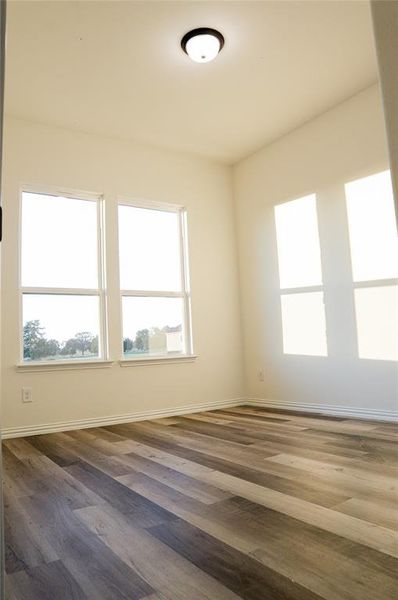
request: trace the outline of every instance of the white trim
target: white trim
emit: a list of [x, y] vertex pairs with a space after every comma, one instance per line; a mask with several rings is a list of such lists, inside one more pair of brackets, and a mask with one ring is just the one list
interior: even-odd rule
[[168, 212], [179, 212], [184, 210], [184, 206], [179, 204], [174, 204], [139, 198], [134, 198], [128, 195], [118, 195], [118, 204], [125, 206], [130, 206], [134, 208], [140, 208], [152, 210], [156, 210]]
[[124, 358], [118, 361], [121, 367], [132, 367], [148, 365], [152, 365], [169, 364], [189, 362], [194, 362], [198, 355], [193, 355], [189, 354], [189, 355], [162, 356], [154, 356], [135, 358]]
[[[19, 306], [19, 360], [23, 361], [24, 356], [23, 333], [23, 295], [62, 295], [98, 297], [99, 322], [98, 341], [98, 352], [99, 358], [91, 361], [84, 361], [84, 368], [92, 368], [88, 363], [96, 363], [96, 369], [99, 362], [105, 363], [109, 357], [109, 346], [107, 324], [107, 307], [105, 265], [105, 243], [104, 210], [105, 202], [103, 194], [72, 190], [62, 191], [57, 187], [22, 184], [19, 191], [19, 228], [18, 251], [18, 284]], [[67, 198], [76, 200], [96, 202], [97, 262], [98, 278], [97, 282], [98, 288], [67, 288], [22, 286], [22, 235], [23, 193], [28, 193], [51, 196], [55, 198]], [[17, 370], [24, 371], [34, 369], [38, 371], [51, 370], [55, 369], [51, 360], [28, 364], [22, 362], [17, 366]], [[57, 370], [76, 368], [83, 368], [79, 366], [71, 366], [70, 361], [57, 360], [56, 363], [61, 367]]]
[[105, 245], [106, 241], [105, 232], [105, 198], [103, 194], [97, 202], [97, 259], [98, 279], [97, 283], [99, 292], [99, 314], [98, 351], [99, 357], [103, 360], [109, 359], [108, 318], [108, 314], [106, 276], [106, 266]]
[[47, 372], [63, 370], [81, 370], [97, 368], [105, 368], [110, 367], [115, 363], [112, 360], [98, 359], [83, 360], [79, 359], [71, 359], [67, 361], [61, 361], [57, 360], [51, 361], [35, 361], [17, 364], [15, 367], [18, 372]]
[[245, 402], [243, 398], [235, 398], [237, 399], [224, 400], [164, 409], [157, 409], [145, 411], [141, 411], [125, 414], [70, 421], [58, 422], [46, 424], [4, 428], [1, 432], [2, 438], [5, 439], [72, 430], [107, 426], [117, 424], [167, 417], [238, 406]]
[[254, 398], [248, 399], [242, 398], [212, 402], [179, 407], [141, 411], [126, 414], [71, 421], [58, 422], [45, 424], [5, 428], [1, 430], [1, 437], [5, 439], [86, 428], [107, 426], [117, 424], [175, 416], [199, 412], [241, 406], [253, 406], [290, 411], [299, 411], [305, 413], [315, 413], [352, 418], [366, 419], [383, 421], [398, 422], [398, 411], [384, 411], [369, 409], [304, 403], [286, 402]]
[[102, 193], [98, 192], [91, 192], [84, 190], [70, 188], [66, 189], [56, 186], [26, 183], [20, 183], [20, 189], [21, 197], [23, 192], [42, 195], [47, 195], [62, 198], [67, 198], [77, 200], [92, 201], [96, 201], [102, 197]]
[[[181, 291], [159, 290], [151, 291], [145, 290], [121, 289], [120, 274], [120, 250], [118, 255], [119, 273], [120, 305], [120, 310], [122, 326], [121, 347], [123, 353], [123, 298], [128, 297], [177, 298], [181, 298], [183, 306], [183, 316], [182, 329], [184, 345], [184, 351], [189, 357], [193, 353], [192, 330], [192, 319], [189, 275], [188, 254], [187, 231], [187, 211], [184, 206], [144, 200], [136, 200], [129, 198], [118, 196], [118, 236], [120, 231], [119, 224], [119, 206], [125, 206], [136, 208], [140, 208], [171, 212], [176, 214], [178, 218], [180, 254], [180, 267]], [[155, 362], [154, 358], [140, 360], [134, 359], [130, 359], [136, 364], [144, 364], [148, 359], [153, 364], [162, 364], [166, 358], [160, 357], [161, 362]], [[133, 366], [124, 364], [126, 359], [122, 358], [120, 362], [121, 366]], [[166, 362], [176, 362], [173, 356], [173, 360], [169, 360]], [[178, 362], [180, 362], [180, 356]]]
[[22, 287], [22, 285], [20, 289], [22, 294], [41, 295], [68, 295], [81, 296], [85, 295], [94, 296], [98, 296], [100, 293], [100, 289], [90, 288], [66, 288], [44, 287]]
[[317, 413], [326, 415], [339, 416], [343, 418], [352, 418], [381, 421], [398, 422], [398, 411], [381, 410], [369, 408], [343, 406], [339, 405], [331, 405], [296, 402], [287, 402], [269, 399], [253, 398], [248, 398], [244, 404], [248, 406], [255, 406], [273, 409], [292, 411], [298, 411], [306, 413]]
[[187, 234], [187, 213], [186, 209], [179, 210], [179, 224], [180, 246], [180, 262], [181, 288], [183, 291], [183, 313], [183, 324], [184, 346], [184, 352], [188, 354], [193, 354], [192, 327], [192, 320], [190, 296], [190, 287], [189, 276], [188, 257]]

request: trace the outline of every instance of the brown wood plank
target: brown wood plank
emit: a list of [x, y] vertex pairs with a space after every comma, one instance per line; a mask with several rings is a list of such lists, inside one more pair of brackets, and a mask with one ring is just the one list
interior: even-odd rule
[[5, 530], [6, 554], [5, 568], [7, 573], [10, 573], [21, 570], [25, 567], [34, 567], [54, 561], [59, 558], [56, 552], [41, 531], [40, 526], [25, 509], [21, 502], [21, 499], [9, 494], [6, 488], [4, 494], [4, 503], [5, 515], [4, 520]]
[[44, 565], [28, 569], [17, 573], [9, 577], [9, 583], [13, 590], [14, 595], [17, 600], [30, 600], [33, 598], [40, 598], [43, 600], [84, 600], [88, 598], [81, 588], [68, 571], [60, 560]]
[[173, 514], [169, 512], [152, 502], [145, 499], [103, 472], [82, 461], [80, 464], [71, 466], [66, 468], [69, 474], [90, 489], [98, 494], [102, 499], [111, 504], [122, 513], [128, 515], [131, 520], [144, 527], [152, 526], [175, 518]]
[[[45, 537], [57, 553], [70, 574], [82, 589], [88, 598], [99, 598], [106, 600], [128, 600], [144, 598], [154, 591], [136, 572], [110, 550], [102, 541], [99, 536], [92, 535], [89, 529], [83, 525], [74, 512], [61, 496], [47, 495], [22, 498], [25, 508], [36, 522], [40, 522], [45, 530]], [[57, 598], [56, 589], [52, 598]]]
[[260, 566], [257, 561], [223, 543], [183, 521], [174, 522], [149, 529], [152, 534], [198, 567], [222, 583], [241, 597], [248, 600], [262, 600], [268, 597], [274, 600], [320, 600], [321, 597], [278, 573], [264, 566]]
[[[248, 466], [243, 466], [232, 461], [209, 454], [188, 449], [184, 449], [180, 454], [194, 462], [212, 469], [238, 477], [246, 481], [259, 484], [265, 487], [272, 489], [328, 507], [347, 500], [350, 496], [343, 493], [334, 493], [328, 489], [324, 489], [320, 486], [310, 484], [304, 481], [297, 482], [281, 476], [257, 470]], [[128, 457], [134, 461], [138, 458], [136, 453], [129, 453]]]
[[213, 597], [219, 600], [236, 600], [237, 596], [210, 577], [188, 560], [185, 559], [166, 545], [158, 542], [155, 538], [142, 528], [134, 527], [129, 519], [108, 505], [99, 507], [91, 507], [76, 511], [79, 517], [86, 524], [123, 560], [132, 567], [157, 590], [161, 590], [163, 597], [168, 600], [206, 600]]
[[4, 445], [7, 600], [87, 599], [100, 600], [286, 600], [395, 600], [398, 587], [398, 425], [250, 407], [237, 407], [197, 414], [9, 440]]
[[142, 473], [161, 483], [163, 483], [188, 496], [206, 504], [209, 504], [223, 500], [231, 496], [227, 492], [220, 490], [215, 486], [207, 484], [171, 468], [163, 466], [155, 462], [133, 453], [130, 453], [119, 458], [125, 464], [133, 468], [135, 472]]

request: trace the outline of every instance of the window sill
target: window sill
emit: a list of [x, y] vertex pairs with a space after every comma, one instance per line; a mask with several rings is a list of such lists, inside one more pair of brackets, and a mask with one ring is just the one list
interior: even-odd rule
[[167, 357], [157, 356], [141, 358], [137, 358], [121, 359], [119, 363], [121, 367], [133, 367], [154, 365], [167, 364], [174, 364], [181, 363], [194, 362], [198, 355], [182, 355], [180, 356]]
[[[74, 361], [76, 362], [68, 361], [34, 362], [17, 364], [15, 368], [17, 372], [44, 372], [59, 371], [80, 370], [110, 368], [115, 362], [111, 360], [100, 360]], [[169, 357], [158, 356], [139, 358], [123, 359], [119, 360], [120, 367], [132, 367], [169, 364], [177, 364], [190, 362], [194, 362], [198, 355], [182, 355]]]
[[99, 360], [82, 360], [73, 362], [71, 361], [36, 362], [28, 363], [21, 363], [15, 366], [18, 372], [47, 372], [63, 370], [84, 370], [91, 369], [110, 368], [114, 363], [115, 361], [98, 359]]

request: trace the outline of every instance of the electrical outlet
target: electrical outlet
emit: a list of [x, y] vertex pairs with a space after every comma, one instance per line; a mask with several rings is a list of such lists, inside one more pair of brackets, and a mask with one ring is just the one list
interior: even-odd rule
[[33, 401], [32, 394], [32, 388], [28, 387], [23, 387], [22, 390], [22, 402], [25, 403], [29, 403]]
[[264, 382], [265, 380], [265, 375], [264, 370], [260, 370], [258, 373], [258, 379], [260, 382]]

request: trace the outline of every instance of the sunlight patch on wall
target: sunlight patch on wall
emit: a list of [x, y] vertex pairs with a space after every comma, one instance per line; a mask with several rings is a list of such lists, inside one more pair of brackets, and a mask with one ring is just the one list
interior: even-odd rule
[[345, 184], [346, 195], [353, 277], [355, 282], [394, 278], [398, 277], [398, 236], [397, 238], [393, 195], [390, 172], [386, 171]]
[[357, 325], [359, 357], [364, 359], [385, 360], [398, 360], [398, 285], [366, 288], [359, 288], [355, 290], [355, 304]]
[[[398, 245], [392, 185], [389, 171], [385, 171], [346, 184], [345, 188], [351, 252], [359, 358], [378, 360], [398, 360]], [[363, 287], [357, 282], [372, 282], [372, 286]]]
[[327, 347], [325, 313], [324, 307], [323, 292], [308, 292], [310, 293], [287, 294], [281, 296], [283, 337], [283, 349], [285, 354], [292, 354], [318, 356], [327, 356]]
[[322, 284], [322, 275], [316, 203], [316, 195], [312, 194], [305, 197], [275, 206], [275, 215], [277, 238], [280, 284], [280, 288], [295, 288]]
[[283, 341], [283, 353], [288, 354], [320, 356], [327, 356], [327, 345], [325, 311], [322, 287], [322, 273], [316, 202], [316, 195], [313, 194], [275, 206], [275, 216], [281, 295], [281, 306]]

